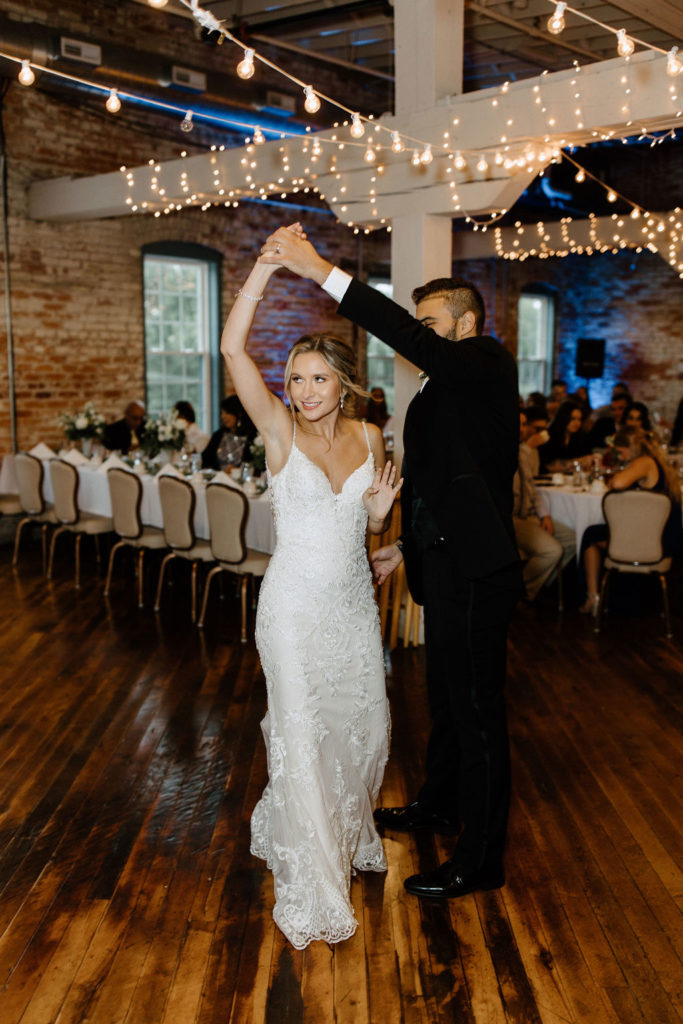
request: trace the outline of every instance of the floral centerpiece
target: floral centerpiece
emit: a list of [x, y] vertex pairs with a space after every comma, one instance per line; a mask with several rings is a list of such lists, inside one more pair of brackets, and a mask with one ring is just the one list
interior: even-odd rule
[[249, 460], [253, 468], [256, 473], [262, 473], [266, 468], [266, 460], [265, 447], [261, 436], [257, 435], [249, 446]]
[[89, 400], [82, 410], [71, 413], [62, 413], [60, 417], [66, 438], [70, 441], [80, 441], [85, 454], [89, 454], [93, 441], [101, 438], [105, 424], [105, 417], [96, 411], [93, 403]]
[[163, 450], [180, 451], [183, 447], [185, 439], [185, 431], [175, 416], [171, 414], [161, 414], [147, 420], [140, 441], [141, 450], [150, 459], [156, 458]]

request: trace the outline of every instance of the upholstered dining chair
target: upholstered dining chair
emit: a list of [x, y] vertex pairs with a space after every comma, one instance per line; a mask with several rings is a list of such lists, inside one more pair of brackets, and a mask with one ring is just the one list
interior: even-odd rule
[[186, 559], [191, 562], [191, 614], [192, 622], [196, 622], [197, 588], [197, 572], [200, 563], [214, 561], [209, 542], [195, 537], [193, 522], [196, 504], [196, 494], [191, 484], [181, 478], [168, 475], [158, 477], [159, 491], [163, 522], [163, 530], [166, 546], [171, 549], [162, 561], [155, 602], [155, 610], [159, 612], [166, 568], [169, 562], [176, 558]]
[[111, 517], [83, 511], [78, 506], [78, 497], [79, 479], [77, 469], [70, 462], [57, 458], [50, 461], [50, 472], [54, 497], [54, 510], [58, 523], [57, 529], [52, 534], [47, 577], [52, 580], [55, 549], [57, 538], [64, 533], [71, 533], [75, 535], [75, 587], [80, 590], [80, 546], [83, 535], [94, 536], [98, 564], [101, 560], [99, 545], [99, 535], [113, 531], [113, 521]]
[[142, 500], [142, 483], [139, 476], [132, 472], [118, 468], [111, 468], [107, 474], [112, 510], [113, 528], [119, 539], [112, 549], [110, 555], [104, 595], [109, 596], [116, 553], [127, 546], [137, 550], [138, 554], [137, 574], [138, 578], [138, 607], [143, 607], [144, 583], [144, 552], [151, 549], [163, 549], [167, 546], [162, 529], [142, 524], [140, 512]]
[[18, 495], [10, 494], [0, 494], [0, 515], [7, 515], [9, 516], [21, 514], [22, 510], [21, 502]]
[[603, 499], [603, 513], [609, 528], [609, 538], [604, 565], [605, 573], [602, 582], [594, 629], [599, 634], [609, 579], [613, 572], [645, 574], [657, 574], [661, 585], [667, 639], [672, 636], [666, 574], [671, 567], [672, 559], [663, 555], [662, 540], [663, 531], [671, 511], [672, 502], [668, 495], [641, 490], [609, 491]]
[[53, 507], [45, 502], [42, 489], [44, 474], [42, 462], [34, 456], [23, 452], [15, 455], [15, 469], [19, 491], [19, 502], [24, 516], [19, 522], [15, 538], [13, 565], [17, 566], [21, 535], [26, 524], [37, 523], [41, 526], [43, 572], [47, 569], [47, 533], [49, 525], [55, 525], [58, 521]]
[[242, 492], [226, 484], [212, 483], [207, 486], [206, 499], [210, 533], [210, 545], [213, 559], [218, 563], [210, 572], [206, 581], [198, 626], [203, 627], [211, 583], [214, 577], [224, 571], [241, 576], [241, 643], [247, 643], [247, 602], [249, 582], [256, 578], [263, 578], [271, 555], [247, 548], [245, 539], [246, 527], [249, 510], [248, 500]]

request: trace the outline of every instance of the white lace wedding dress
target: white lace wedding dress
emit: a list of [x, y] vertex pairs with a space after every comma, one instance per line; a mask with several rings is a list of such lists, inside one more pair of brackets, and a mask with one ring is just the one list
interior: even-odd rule
[[251, 819], [251, 852], [266, 860], [274, 876], [275, 897], [274, 920], [290, 941], [299, 950], [316, 938], [334, 942], [351, 937], [357, 925], [349, 895], [352, 870], [386, 870], [384, 853], [372, 816], [388, 754], [389, 720], [379, 623], [364, 543], [367, 519], [361, 496], [373, 480], [374, 463], [370, 448], [366, 461], [347, 478], [340, 493], [335, 495], [325, 474], [296, 445], [296, 434], [287, 463], [269, 482], [278, 542], [260, 591], [255, 637], [267, 683], [268, 709], [262, 725], [268, 758], [269, 781]]

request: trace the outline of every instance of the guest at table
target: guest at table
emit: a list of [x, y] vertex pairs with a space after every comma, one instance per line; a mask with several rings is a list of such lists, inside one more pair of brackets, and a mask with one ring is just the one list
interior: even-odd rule
[[631, 397], [621, 393], [615, 393], [612, 398], [609, 415], [602, 416], [596, 420], [588, 435], [590, 440], [590, 449], [606, 447], [608, 438], [624, 425], [625, 412], [631, 403]]
[[541, 392], [536, 391], [529, 393], [526, 404], [527, 408], [541, 409], [546, 420], [548, 418], [545, 395]]
[[190, 446], [193, 452], [198, 453], [202, 453], [206, 448], [210, 440], [209, 435], [202, 431], [196, 421], [196, 417], [194, 409], [191, 403], [185, 400], [179, 400], [174, 407], [174, 411], [178, 426], [185, 431], [185, 445]]
[[590, 402], [588, 390], [587, 386], [579, 386], [574, 393], [570, 396], [582, 409], [586, 424], [592, 413], [592, 408]]
[[[615, 490], [638, 489], [668, 494], [672, 501], [671, 513], [665, 526], [662, 539], [664, 557], [680, 554], [683, 547], [683, 530], [681, 518], [681, 486], [676, 472], [670, 463], [654, 435], [635, 427], [625, 427], [617, 432], [614, 439], [614, 446], [624, 467], [610, 479], [609, 488]], [[581, 606], [580, 611], [596, 615], [599, 602], [599, 586], [603, 553], [607, 545], [609, 530], [607, 524], [595, 524], [585, 531], [582, 543], [582, 559], [587, 592], [585, 603]]]
[[202, 467], [217, 470], [222, 468], [218, 456], [218, 452], [222, 441], [227, 437], [232, 436], [245, 437], [248, 445], [256, 435], [256, 428], [248, 416], [237, 395], [233, 394], [221, 400], [220, 410], [221, 426], [213, 434], [202, 454]]
[[649, 411], [646, 405], [641, 402], [631, 401], [626, 408], [623, 418], [623, 423], [624, 427], [635, 427], [648, 432], [652, 430], [652, 426]]
[[103, 433], [103, 446], [110, 451], [119, 451], [124, 455], [140, 447], [140, 441], [144, 432], [145, 412], [144, 404], [138, 400], [133, 400], [127, 405], [122, 419], [114, 422], [106, 426]]
[[532, 477], [539, 476], [541, 463], [539, 449], [549, 441], [550, 437], [548, 430], [548, 418], [544, 406], [529, 406], [522, 411], [526, 423], [522, 440], [525, 450], [525, 457]]
[[367, 405], [366, 418], [367, 422], [378, 426], [382, 432], [385, 442], [385, 447], [393, 448], [393, 439], [394, 423], [393, 416], [389, 414], [387, 407], [384, 389], [380, 387], [372, 387]]
[[581, 407], [569, 398], [560, 407], [554, 420], [549, 427], [550, 440], [539, 449], [542, 470], [563, 470], [566, 464], [588, 455], [591, 450], [588, 436], [583, 429], [585, 418]]
[[513, 482], [513, 523], [517, 544], [523, 559], [523, 580], [528, 600], [533, 601], [542, 587], [552, 581], [560, 564], [564, 567], [574, 556], [576, 551], [576, 536], [572, 529], [551, 518], [545, 498], [536, 488], [534, 481], [537, 454], [536, 450], [542, 442], [542, 434], [536, 433], [527, 422], [527, 413], [520, 411], [520, 427], [519, 466]]

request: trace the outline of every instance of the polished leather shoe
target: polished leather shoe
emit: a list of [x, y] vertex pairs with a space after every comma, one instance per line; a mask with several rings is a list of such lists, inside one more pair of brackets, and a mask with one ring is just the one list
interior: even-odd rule
[[443, 835], [456, 835], [459, 831], [460, 827], [458, 822], [444, 815], [426, 808], [417, 801], [403, 807], [380, 807], [374, 810], [374, 819], [377, 824], [385, 828], [406, 832], [430, 830]]
[[405, 880], [404, 885], [408, 892], [422, 898], [443, 899], [455, 898], [478, 891], [486, 891], [502, 887], [506, 883], [503, 867], [477, 869], [473, 871], [466, 871], [458, 865], [454, 858], [443, 863], [433, 871], [414, 875]]

